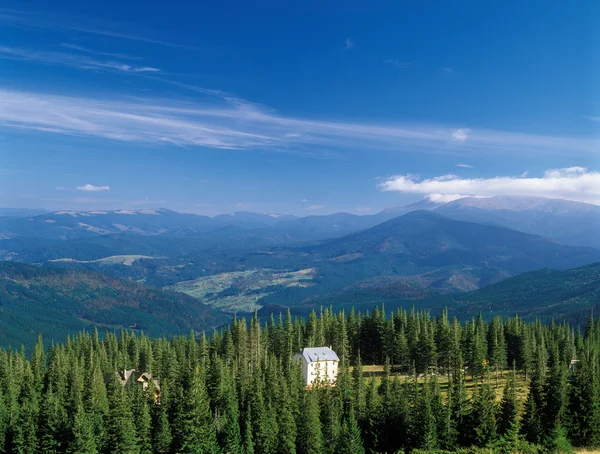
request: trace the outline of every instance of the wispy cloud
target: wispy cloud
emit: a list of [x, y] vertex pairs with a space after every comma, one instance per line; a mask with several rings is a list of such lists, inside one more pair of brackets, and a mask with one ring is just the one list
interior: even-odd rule
[[350, 38], [346, 38], [345, 43], [345, 49], [349, 50], [355, 47], [355, 45], [354, 41]]
[[62, 186], [58, 186], [54, 189], [61, 191], [64, 191], [69, 189], [67, 188]]
[[385, 63], [389, 64], [398, 68], [407, 68], [415, 65], [415, 61], [404, 61], [399, 59], [388, 57], [384, 59]]
[[458, 163], [460, 164], [456, 164], [456, 167], [471, 169], [475, 168], [474, 167], [470, 165], [462, 163]]
[[301, 210], [306, 211], [311, 211], [320, 210], [326, 207], [323, 205], [319, 205], [315, 204], [317, 205], [311, 205], [306, 207]]
[[142, 144], [156, 144], [205, 147], [221, 149], [260, 149], [301, 154], [316, 149], [344, 149], [350, 147], [414, 152], [417, 148], [421, 152], [436, 153], [480, 153], [537, 153], [574, 156], [578, 153], [595, 153], [598, 149], [598, 141], [594, 139], [560, 137], [487, 130], [448, 127], [428, 124], [394, 125], [315, 120], [283, 116], [264, 106], [248, 102], [219, 91], [198, 89], [197, 102], [179, 103], [163, 99], [147, 99], [101, 100], [5, 90], [0, 89], [0, 126], [13, 129], [42, 131], [51, 134], [72, 135]]
[[448, 175], [422, 180], [412, 175], [402, 175], [391, 177], [379, 185], [380, 189], [384, 191], [396, 191], [404, 193], [429, 195], [430, 199], [450, 200], [466, 196], [485, 197], [501, 195], [517, 195], [540, 196], [554, 198], [559, 198], [596, 204], [600, 204], [600, 171], [591, 171], [582, 167], [570, 167], [566, 168], [547, 170], [541, 177], [513, 176], [499, 176], [491, 178], [463, 179], [453, 175]]
[[88, 53], [94, 55], [110, 57], [122, 59], [133, 60], [140, 60], [141, 57], [132, 56], [120, 53], [115, 53], [98, 51], [90, 49], [84, 46], [68, 43], [62, 43], [61, 46], [65, 48], [77, 51]]
[[111, 187], [107, 186], [95, 186], [91, 184], [86, 184], [82, 186], [77, 186], [77, 190], [92, 192], [109, 191]]
[[159, 68], [147, 66], [135, 66], [116, 61], [102, 61], [85, 55], [60, 52], [37, 51], [29, 49], [0, 46], [0, 58], [5, 58], [26, 61], [40, 62], [49, 64], [53, 64], [83, 69], [106, 70], [118, 71], [136, 73], [143, 73], [148, 72], [153, 73], [160, 72]]
[[371, 207], [356, 207], [355, 210], [362, 213], [364, 212], [368, 212], [373, 211], [373, 208]]
[[128, 30], [132, 27], [126, 24], [122, 24], [94, 22], [90, 21], [88, 17], [66, 16], [51, 15], [45, 12], [43, 16], [39, 14], [26, 11], [4, 8], [0, 8], [0, 22], [4, 24], [24, 28], [33, 28], [53, 30], [63, 32], [75, 31], [83, 33], [136, 41], [168, 47], [197, 51], [204, 51], [201, 48], [189, 45], [170, 42], [122, 30]]

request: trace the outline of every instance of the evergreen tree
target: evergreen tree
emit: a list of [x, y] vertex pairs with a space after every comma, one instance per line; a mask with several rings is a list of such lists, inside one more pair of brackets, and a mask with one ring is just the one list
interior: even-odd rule
[[303, 400], [302, 411], [300, 414], [300, 418], [298, 430], [297, 452], [300, 454], [322, 454], [324, 449], [324, 442], [322, 434], [318, 396], [317, 390], [310, 390], [304, 393]]
[[514, 440], [519, 432], [519, 407], [516, 389], [516, 372], [513, 365], [513, 370], [504, 389], [502, 399], [499, 406], [497, 419], [498, 433], [500, 435]]
[[[71, 454], [95, 454], [99, 452], [97, 447], [93, 422], [89, 414], [84, 409], [82, 405], [79, 405], [74, 416], [72, 434], [72, 441], [69, 446], [68, 452]], [[131, 451], [122, 451], [125, 452], [138, 452], [133, 450]]]
[[135, 427], [130, 405], [126, 394], [124, 388], [115, 376], [111, 381], [110, 386], [110, 409], [107, 424], [107, 450], [112, 453], [135, 454], [139, 454], [139, 449], [138, 440], [135, 431]]
[[187, 454], [210, 454], [219, 452], [213, 418], [210, 409], [209, 399], [200, 366], [196, 366], [194, 370], [185, 376], [184, 393], [181, 397], [180, 407], [173, 426], [175, 430], [174, 442], [178, 453]]
[[342, 423], [341, 430], [338, 440], [335, 452], [350, 454], [364, 454], [365, 452], [363, 445], [359, 426], [352, 410], [350, 414]]

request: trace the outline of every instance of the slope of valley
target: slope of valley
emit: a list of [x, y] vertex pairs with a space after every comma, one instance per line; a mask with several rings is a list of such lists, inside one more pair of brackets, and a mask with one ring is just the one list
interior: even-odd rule
[[50, 269], [9, 262], [0, 262], [0, 345], [25, 343], [31, 345], [38, 333], [43, 333], [48, 340], [63, 341], [68, 334], [73, 334], [80, 330], [97, 328], [101, 331], [120, 328], [140, 330], [155, 336], [177, 334], [187, 334], [191, 330], [199, 331], [218, 326], [227, 321], [227, 316], [186, 295], [153, 288], [137, 283], [89, 271]]

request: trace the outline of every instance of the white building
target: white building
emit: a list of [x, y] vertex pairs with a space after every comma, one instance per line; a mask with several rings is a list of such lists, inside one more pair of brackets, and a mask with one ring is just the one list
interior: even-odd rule
[[294, 359], [302, 361], [303, 367], [303, 375], [306, 386], [310, 386], [317, 380], [322, 383], [335, 383], [338, 373], [339, 359], [336, 353], [329, 347], [317, 347], [313, 348], [305, 348], [294, 356]]

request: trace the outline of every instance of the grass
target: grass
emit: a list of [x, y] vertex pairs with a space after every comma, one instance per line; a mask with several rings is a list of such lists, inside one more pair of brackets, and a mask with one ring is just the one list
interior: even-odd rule
[[310, 268], [297, 271], [279, 271], [260, 268], [250, 270], [222, 273], [198, 278], [193, 280], [180, 282], [165, 288], [172, 290], [185, 293], [212, 307], [228, 312], [251, 312], [262, 307], [258, 302], [264, 297], [272, 294], [274, 286], [291, 287], [308, 287], [314, 285], [313, 281], [314, 269]]
[[[512, 371], [508, 369], [499, 372], [498, 381], [494, 372], [490, 372], [489, 379], [483, 381], [490, 384], [495, 389], [497, 402], [501, 400], [503, 390]], [[363, 367], [363, 376], [368, 379], [374, 377], [377, 384], [381, 384], [381, 379], [384, 374], [384, 365], [368, 365]], [[517, 373], [516, 379], [517, 391], [517, 398], [519, 402], [524, 403], [528, 395], [529, 381], [525, 379], [523, 374]], [[481, 380], [473, 379], [468, 373], [465, 378], [465, 383], [468, 395], [471, 397]], [[447, 393], [448, 383], [448, 376], [445, 374], [437, 377], [441, 389], [443, 393]], [[414, 380], [414, 378], [405, 373], [392, 371], [392, 377], [397, 376], [400, 380], [405, 382]], [[417, 382], [421, 383], [425, 383], [425, 377], [421, 375], [417, 378]]]

